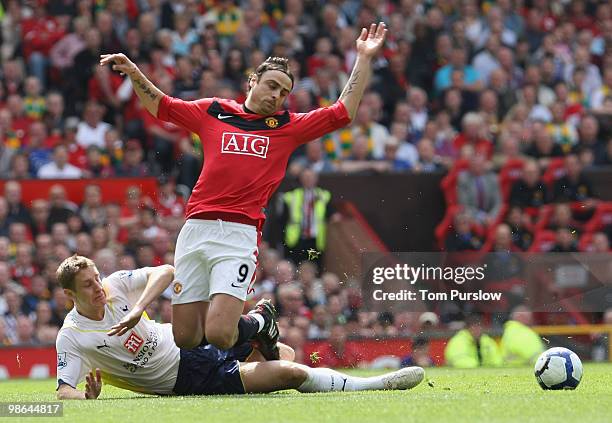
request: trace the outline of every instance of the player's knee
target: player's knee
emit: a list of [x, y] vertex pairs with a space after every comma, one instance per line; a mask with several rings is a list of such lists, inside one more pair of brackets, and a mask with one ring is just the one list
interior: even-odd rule
[[177, 346], [182, 349], [191, 349], [197, 347], [200, 343], [201, 340], [198, 340], [189, 334], [178, 330], [173, 330], [174, 341]]
[[291, 347], [285, 344], [280, 344], [279, 342], [279, 347], [280, 359], [283, 360], [290, 361], [294, 361], [295, 359], [295, 350]]
[[288, 374], [287, 376], [289, 380], [288, 381], [291, 386], [298, 387], [305, 381], [308, 376], [304, 370], [297, 367], [288, 367]]
[[233, 347], [235, 342], [234, 337], [234, 333], [232, 332], [217, 330], [206, 331], [206, 338], [209, 343], [218, 348], [223, 350], [227, 350]]
[[285, 381], [287, 385], [296, 388], [300, 386], [307, 378], [307, 373], [302, 369], [300, 367], [288, 365], [285, 368], [283, 372]]

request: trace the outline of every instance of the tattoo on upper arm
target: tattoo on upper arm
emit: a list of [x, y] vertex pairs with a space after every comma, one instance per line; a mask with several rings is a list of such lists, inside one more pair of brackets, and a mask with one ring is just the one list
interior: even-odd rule
[[158, 97], [141, 79], [137, 79], [133, 81], [141, 90], [144, 94], [148, 95], [152, 100], [154, 100]]
[[360, 70], [356, 70], [354, 74], [351, 77], [343, 93], [342, 97], [344, 97], [352, 92], [354, 88], [358, 81], [359, 76], [361, 71]]

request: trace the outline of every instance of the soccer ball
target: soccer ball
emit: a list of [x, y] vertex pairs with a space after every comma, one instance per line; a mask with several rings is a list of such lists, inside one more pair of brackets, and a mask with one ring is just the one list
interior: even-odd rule
[[581, 380], [583, 372], [583, 367], [580, 359], [574, 352], [566, 348], [556, 347], [543, 352], [539, 357], [535, 365], [535, 373], [536, 379], [541, 387], [546, 390], [573, 389], [577, 387]]

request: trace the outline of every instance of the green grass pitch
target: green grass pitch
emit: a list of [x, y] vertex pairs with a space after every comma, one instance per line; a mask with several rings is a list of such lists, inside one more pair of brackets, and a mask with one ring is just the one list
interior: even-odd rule
[[[183, 423], [194, 421], [203, 422], [241, 423], [358, 422], [446, 422], [450, 423], [471, 422], [551, 422], [557, 423], [580, 422], [589, 423], [612, 422], [612, 364], [586, 364], [581, 384], [576, 391], [542, 391], [537, 384], [530, 368], [458, 370], [444, 368], [428, 369], [423, 383], [411, 391], [303, 394], [293, 391], [269, 394], [215, 397], [158, 397], [144, 396], [105, 385], [98, 401], [65, 401], [64, 406], [64, 418], [50, 421], [88, 422], [160, 422]], [[0, 401], [54, 401], [55, 380], [30, 381], [26, 379], [0, 382]], [[41, 417], [17, 420], [41, 422]], [[374, 372], [352, 371], [353, 374], [368, 375]], [[0, 418], [3, 421], [18, 421], [12, 418]]]

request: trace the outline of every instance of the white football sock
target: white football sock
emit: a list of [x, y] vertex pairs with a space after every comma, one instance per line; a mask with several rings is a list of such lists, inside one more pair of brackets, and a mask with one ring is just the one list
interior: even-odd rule
[[337, 371], [326, 368], [312, 368], [305, 366], [303, 368], [308, 374], [307, 379], [296, 389], [301, 392], [317, 392], [348, 391], [377, 390], [385, 388], [381, 377], [378, 376], [365, 378], [359, 377], [355, 377], [343, 374]]

